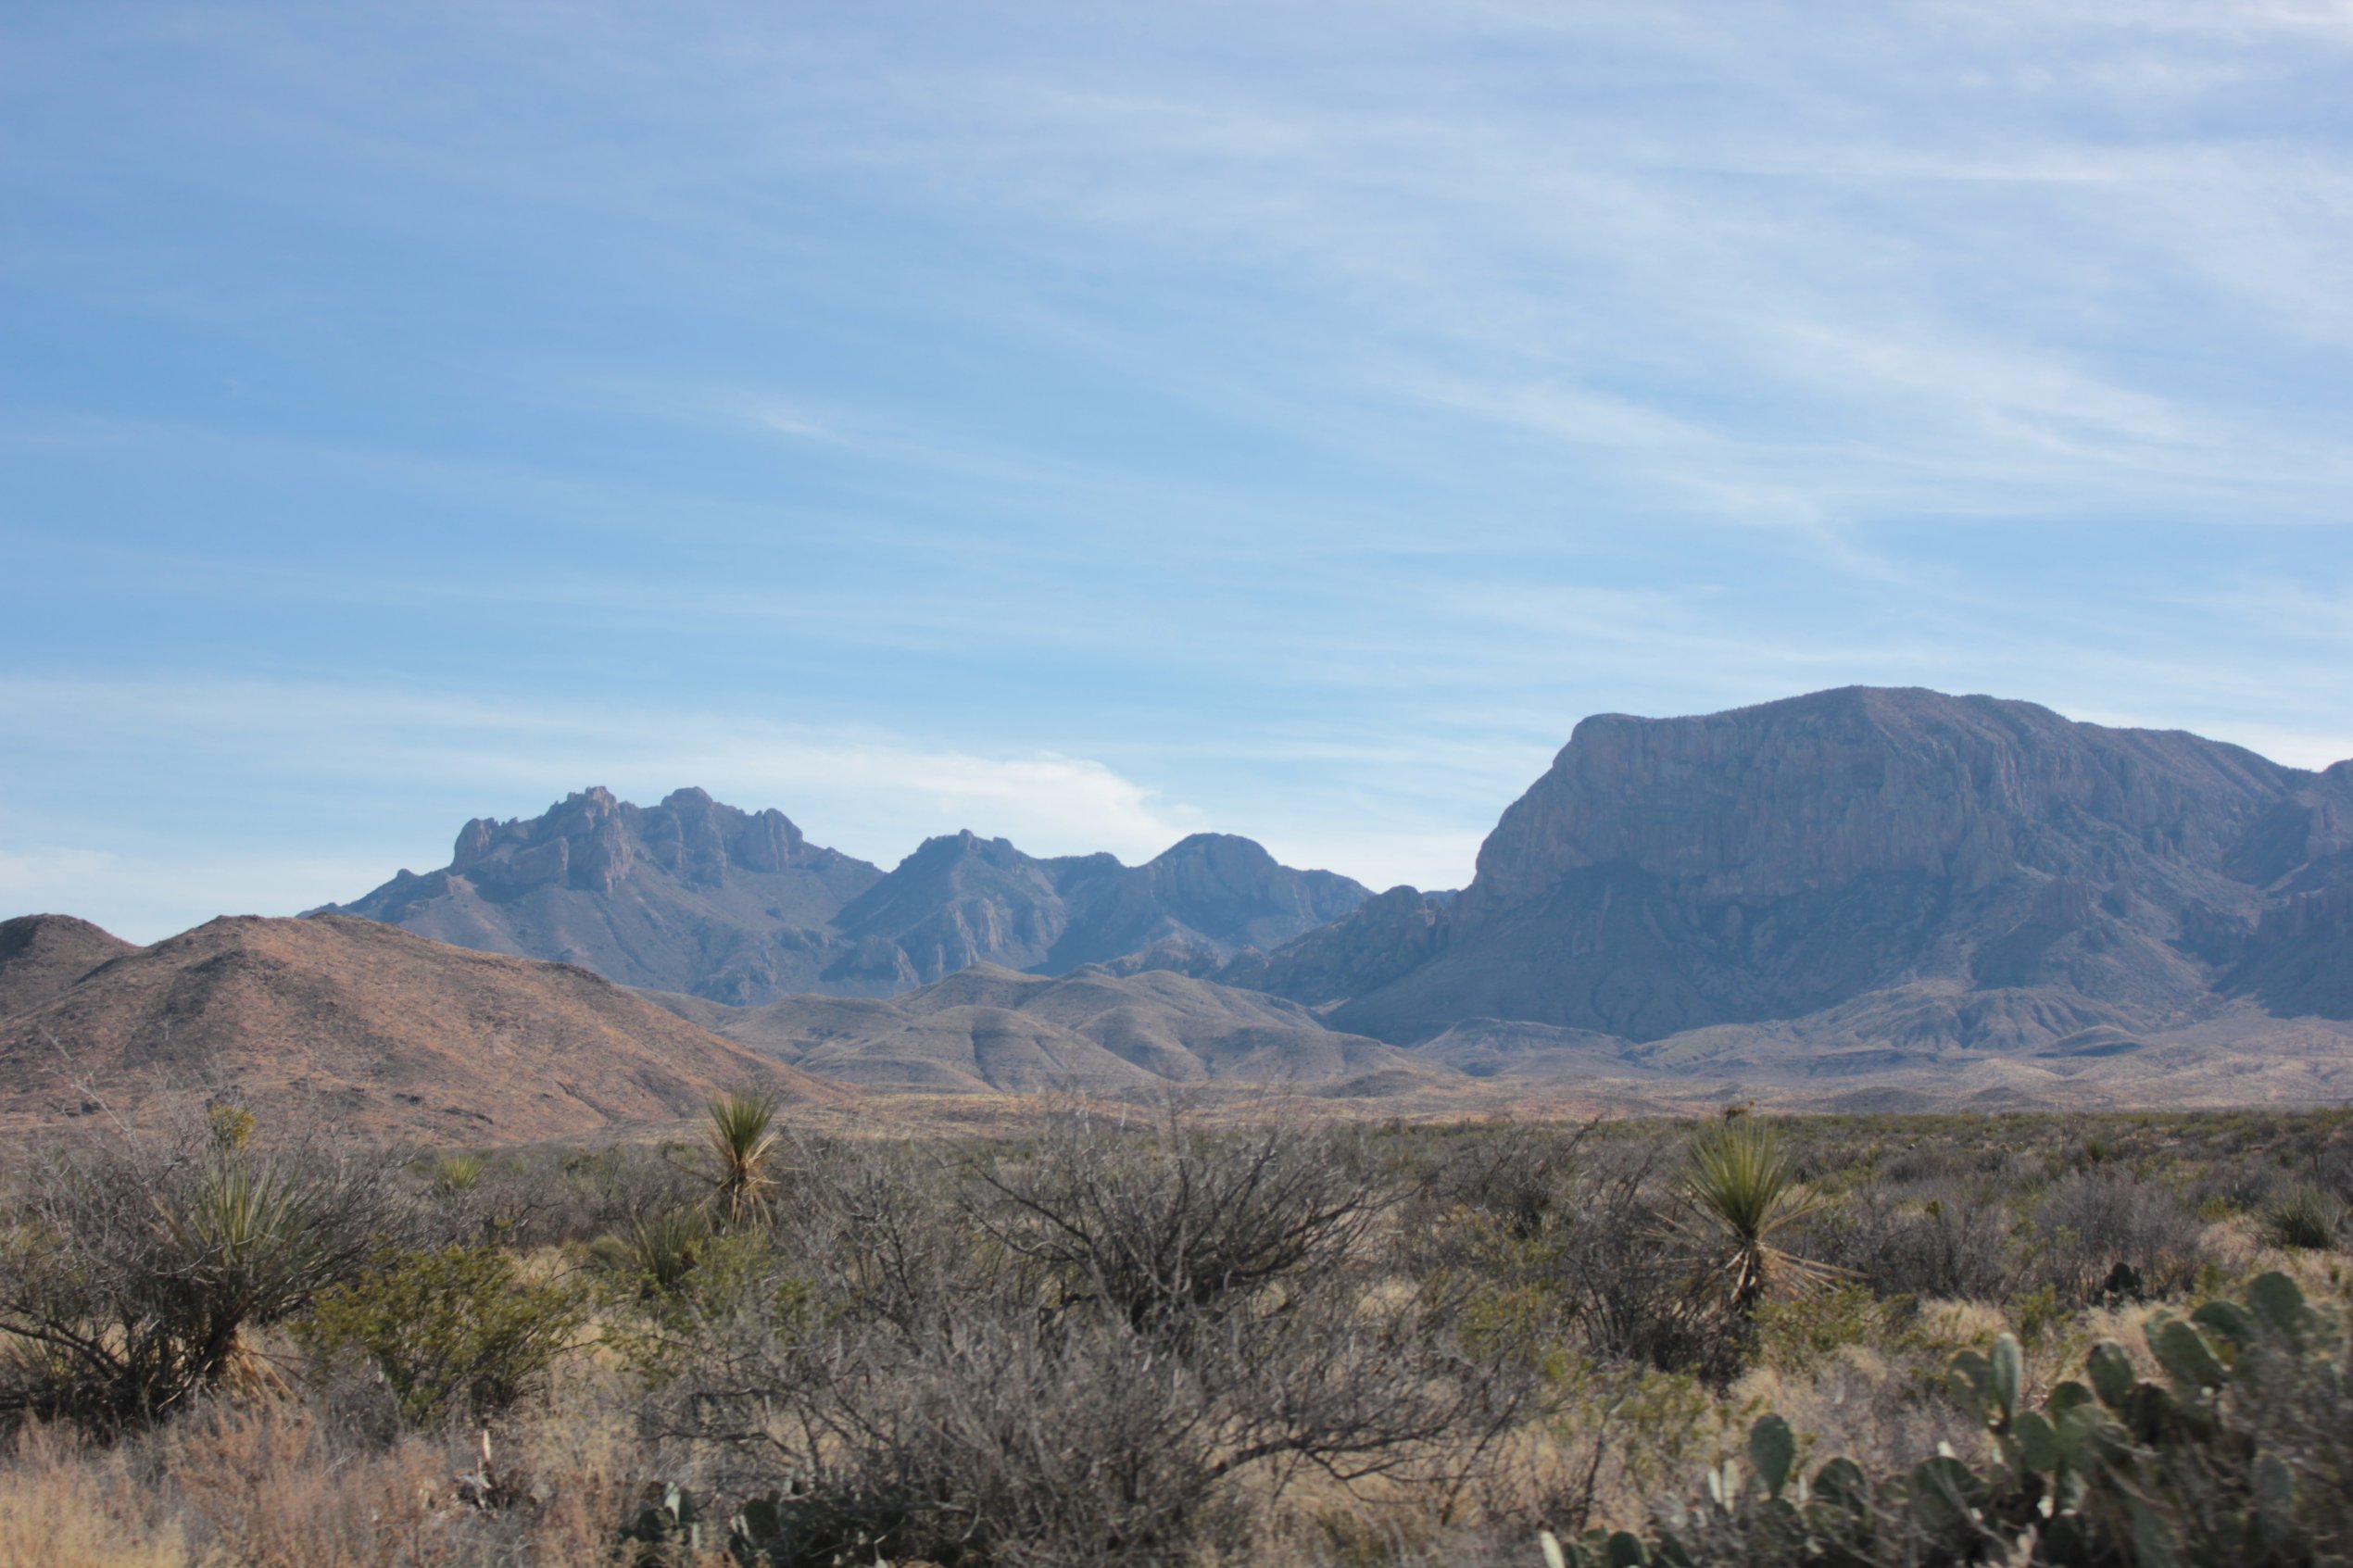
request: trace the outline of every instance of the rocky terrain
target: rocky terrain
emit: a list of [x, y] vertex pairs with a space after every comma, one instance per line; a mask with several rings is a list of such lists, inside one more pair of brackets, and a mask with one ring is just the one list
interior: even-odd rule
[[727, 1010], [687, 998], [679, 1009], [719, 1034], [828, 1079], [871, 1086], [951, 1092], [1116, 1091], [1214, 1082], [1262, 1084], [1350, 1093], [1390, 1093], [1428, 1086], [1449, 1075], [1379, 1042], [1332, 1031], [1298, 1004], [1164, 971], [1118, 975], [1095, 966], [1052, 979], [981, 963], [892, 1000], [802, 997], [749, 1010]]
[[[374, 922], [336, 917], [304, 921], [226, 916], [145, 949], [91, 940], [85, 923], [36, 916], [49, 929], [33, 931], [23, 946], [114, 953], [44, 997], [16, 989], [17, 969], [0, 965], [13, 998], [0, 1022], [0, 1123], [22, 1126], [104, 1117], [142, 1120], [167, 1097], [218, 1095], [268, 1115], [321, 1116], [356, 1130], [443, 1141], [494, 1143], [568, 1137], [691, 1117], [714, 1092], [744, 1087], [771, 1089], [800, 1104], [841, 1101], [847, 1092], [716, 1036], [585, 969], [467, 951]], [[16, 942], [27, 922], [10, 922], [6, 934]]]
[[1639, 1044], [1732, 1025], [1785, 1024], [1810, 1040], [1859, 1039], [1903, 1050], [2032, 1050], [2093, 1027], [2162, 1032], [2228, 1015], [2240, 997], [2276, 1015], [2353, 1016], [2347, 965], [2353, 895], [2353, 763], [2309, 773], [2195, 735], [2079, 724], [2030, 703], [1852, 687], [1705, 717], [1652, 720], [1612, 715], [1589, 719], [1485, 841], [1470, 887], [1445, 903], [1394, 891], [1271, 955], [1244, 955], [1219, 974], [1327, 1010], [1333, 1026], [1404, 1043], [1430, 1040], [1475, 1018], [1546, 1024]]
[[447, 868], [422, 876], [406, 871], [358, 900], [317, 911], [378, 920], [459, 946], [582, 964], [623, 984], [748, 1006], [799, 993], [874, 997], [899, 995], [979, 962], [1056, 974], [1093, 962], [1205, 972], [1244, 950], [1275, 947], [1345, 914], [1367, 896], [1362, 885], [1329, 872], [1287, 869], [1249, 839], [1197, 834], [1139, 868], [1101, 855], [1041, 859], [969, 832], [929, 839], [891, 872], [811, 843], [780, 811], [747, 813], [687, 788], [648, 809], [621, 801], [600, 787], [573, 795], [535, 821], [468, 822]]

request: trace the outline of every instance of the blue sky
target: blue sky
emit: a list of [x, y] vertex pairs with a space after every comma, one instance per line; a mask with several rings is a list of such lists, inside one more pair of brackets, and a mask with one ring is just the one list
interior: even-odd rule
[[285, 913], [439, 863], [464, 818], [529, 814], [592, 782], [643, 800], [692, 783], [888, 865], [926, 834], [968, 826], [1045, 854], [1109, 847], [1132, 861], [1206, 827], [1378, 884], [1458, 884], [1484, 832], [1590, 711], [1698, 712], [1852, 682], [1997, 692], [2099, 721], [2195, 729], [2311, 766], [2353, 751], [2353, 9], [2345, 4], [28, 4], [0, 19], [0, 914], [63, 909], [148, 940], [224, 910]]

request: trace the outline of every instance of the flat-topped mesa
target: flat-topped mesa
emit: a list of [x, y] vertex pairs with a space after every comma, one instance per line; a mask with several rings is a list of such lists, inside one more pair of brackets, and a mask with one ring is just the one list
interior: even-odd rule
[[1518, 1019], [1648, 1039], [1712, 1024], [1800, 1017], [1879, 989], [1908, 984], [2060, 993], [2120, 1017], [2181, 1018], [2215, 1004], [2219, 965], [2255, 933], [2271, 887], [2309, 882], [2337, 834], [2335, 771], [2317, 776], [2196, 735], [2075, 723], [2033, 704], [1905, 689], [1846, 688], [1718, 714], [1657, 721], [1609, 714], [1588, 720], [1482, 845], [1474, 883], [1442, 912], [1375, 906], [1267, 960], [1259, 984], [1319, 1003], [1340, 976], [1357, 977], [1332, 1022], [1393, 1039], [1421, 1039], [1467, 1016]]
[[1663, 878], [1718, 880], [1749, 897], [1781, 897], [1880, 873], [1922, 874], [1979, 888], [2020, 868], [2107, 881], [2135, 857], [2215, 866], [2258, 814], [2309, 776], [2235, 747], [2178, 732], [2118, 730], [2071, 722], [2034, 704], [1908, 689], [1846, 688], [1704, 717], [1657, 720], [1604, 714], [1579, 723], [1550, 771], [1507, 810], [1482, 847], [1466, 904], [1474, 911], [1507, 908], [1544, 895], [1565, 870], [1620, 863]]

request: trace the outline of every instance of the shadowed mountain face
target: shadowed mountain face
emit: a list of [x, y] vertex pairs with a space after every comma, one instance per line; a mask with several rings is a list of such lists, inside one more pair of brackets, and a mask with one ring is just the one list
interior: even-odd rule
[[136, 1123], [156, 1110], [159, 1091], [219, 1092], [265, 1116], [320, 1116], [358, 1132], [467, 1142], [506, 1142], [569, 1136], [695, 1115], [711, 1094], [749, 1085], [799, 1100], [840, 1101], [847, 1092], [746, 1050], [585, 970], [447, 947], [379, 923], [336, 917], [293, 921], [226, 916], [145, 949], [130, 948], [0, 1023], [0, 1125], [113, 1115]]
[[797, 993], [894, 996], [979, 961], [1056, 974], [1092, 961], [1204, 972], [1248, 947], [1273, 947], [1345, 914], [1367, 895], [1361, 885], [1332, 873], [1283, 868], [1251, 840], [1211, 834], [1190, 836], [1145, 866], [1129, 868], [1109, 855], [1042, 859], [968, 833], [929, 840], [891, 872], [810, 843], [779, 811], [748, 814], [688, 789], [643, 809], [592, 788], [530, 822], [471, 822], [459, 834], [450, 867], [421, 877], [406, 872], [359, 900], [324, 910], [391, 922], [454, 945], [583, 964], [624, 984], [746, 1006]]
[[1521, 1020], [1646, 1041], [1713, 1025], [1801, 1018], [1881, 993], [1938, 999], [1889, 1011], [1948, 1045], [2026, 1045], [2096, 1023], [2176, 1023], [2211, 1012], [2230, 988], [2252, 991], [2277, 1012], [2343, 1010], [2353, 768], [2316, 775], [2188, 734], [2076, 724], [2030, 703], [1854, 687], [1702, 718], [1591, 718], [1485, 841], [1473, 884], [1448, 905], [1392, 893], [1271, 956], [1239, 960], [1220, 977], [1333, 1009], [1332, 1024], [1394, 1040], [1424, 1040], [1468, 1018]]

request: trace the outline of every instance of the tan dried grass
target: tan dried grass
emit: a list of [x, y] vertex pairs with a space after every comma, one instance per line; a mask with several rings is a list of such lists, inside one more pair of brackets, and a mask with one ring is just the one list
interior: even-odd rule
[[133, 1485], [117, 1458], [90, 1454], [57, 1435], [34, 1427], [20, 1435], [7, 1466], [0, 1469], [0, 1562], [14, 1568], [191, 1568], [192, 1559], [182, 1529], [175, 1521], [152, 1516], [150, 1497]]

